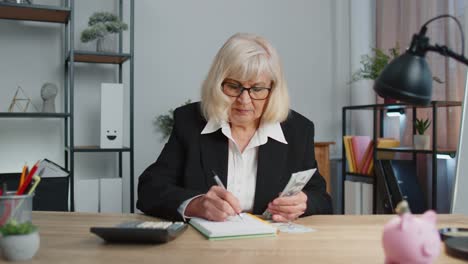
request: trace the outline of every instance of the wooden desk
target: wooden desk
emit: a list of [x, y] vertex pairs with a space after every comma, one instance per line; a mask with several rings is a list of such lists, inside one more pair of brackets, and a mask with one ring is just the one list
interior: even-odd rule
[[315, 147], [315, 157], [317, 161], [320, 174], [323, 176], [327, 184], [327, 191], [330, 195], [331, 193], [331, 186], [330, 159], [330, 152], [329, 148], [331, 144], [332, 145], [336, 143], [334, 142], [316, 142], [314, 143]]
[[[377, 215], [357, 216], [353, 215], [315, 216], [300, 219], [296, 222], [316, 228], [316, 232], [301, 234], [290, 234], [280, 233], [277, 237], [218, 241], [209, 241], [191, 227], [175, 240], [166, 244], [156, 245], [145, 245], [131, 244], [127, 245], [111, 244], [106, 244], [98, 237], [89, 232], [90, 226], [109, 226], [117, 224], [123, 221], [136, 220], [155, 219], [141, 215], [123, 215], [45, 212], [33, 212], [33, 222], [39, 226], [41, 245], [38, 253], [29, 263], [109, 263], [113, 264], [124, 263], [198, 263], [202, 264], [213, 263], [229, 264], [234, 263], [263, 263], [267, 264], [282, 263], [383, 263], [384, 257], [381, 245], [381, 234], [384, 223], [390, 219], [392, 215]], [[439, 220], [439, 227], [449, 226], [468, 227], [468, 216], [448, 215], [440, 215]], [[446, 255], [443, 249], [441, 255], [436, 263], [463, 263], [462, 261]]]

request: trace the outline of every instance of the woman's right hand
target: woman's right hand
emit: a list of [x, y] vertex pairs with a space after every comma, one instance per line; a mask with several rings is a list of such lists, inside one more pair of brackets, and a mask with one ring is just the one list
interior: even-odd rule
[[215, 221], [222, 221], [226, 220], [229, 216], [233, 216], [241, 212], [240, 204], [238, 200], [234, 195], [223, 188], [215, 185], [210, 188], [210, 190], [206, 194], [193, 199], [187, 206], [185, 210], [185, 215], [188, 217], [195, 217], [204, 218], [208, 220]]

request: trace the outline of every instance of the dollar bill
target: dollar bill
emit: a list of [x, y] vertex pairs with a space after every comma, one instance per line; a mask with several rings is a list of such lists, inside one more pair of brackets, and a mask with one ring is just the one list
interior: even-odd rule
[[316, 230], [312, 228], [302, 225], [290, 222], [291, 223], [272, 223], [273, 226], [277, 227], [277, 228], [280, 232], [287, 233], [300, 233], [315, 232]]
[[[304, 171], [297, 172], [292, 174], [290, 179], [285, 187], [279, 196], [279, 197], [288, 196], [292, 196], [297, 194], [302, 191], [304, 187], [312, 177], [316, 170], [316, 168], [315, 168]], [[265, 211], [262, 216], [266, 219], [271, 219], [272, 216], [270, 212], [266, 211]]]

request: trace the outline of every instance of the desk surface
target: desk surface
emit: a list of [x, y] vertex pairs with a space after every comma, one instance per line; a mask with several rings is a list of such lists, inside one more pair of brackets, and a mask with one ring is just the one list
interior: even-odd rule
[[[219, 241], [209, 241], [191, 227], [175, 240], [166, 244], [156, 245], [128, 245], [106, 244], [98, 237], [89, 232], [90, 226], [112, 226], [123, 221], [134, 220], [155, 220], [143, 215], [131, 215], [42, 212], [33, 212], [33, 222], [39, 226], [41, 244], [38, 254], [29, 263], [152, 263], [220, 263], [224, 264], [237, 263], [353, 263], [383, 263], [383, 251], [381, 247], [381, 233], [384, 224], [392, 215], [346, 216], [313, 216], [300, 219], [296, 222], [310, 226], [318, 231], [302, 234], [290, 234], [280, 233], [277, 237]], [[468, 227], [468, 216], [452, 215], [440, 215], [437, 223], [441, 227], [449, 226]], [[436, 263], [464, 263], [460, 260], [447, 256], [444, 248]]]

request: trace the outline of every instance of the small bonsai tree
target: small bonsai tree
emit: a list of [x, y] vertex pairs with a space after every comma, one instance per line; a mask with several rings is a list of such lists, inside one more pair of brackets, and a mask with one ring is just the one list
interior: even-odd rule
[[417, 134], [422, 135], [424, 135], [425, 132], [429, 127], [431, 123], [432, 122], [428, 119], [420, 119], [416, 118], [415, 122]]
[[100, 51], [102, 50], [102, 41], [105, 36], [109, 34], [118, 33], [128, 29], [128, 25], [120, 20], [117, 16], [111, 13], [107, 12], [95, 12], [89, 19], [88, 25], [89, 27], [82, 31], [81, 36], [81, 41], [85, 43], [90, 41], [97, 40], [97, 50]]
[[30, 222], [18, 223], [16, 221], [12, 220], [13, 221], [9, 221], [4, 225], [0, 227], [0, 232], [3, 236], [3, 237], [7, 236], [16, 235], [26, 235], [35, 232], [38, 228]]

